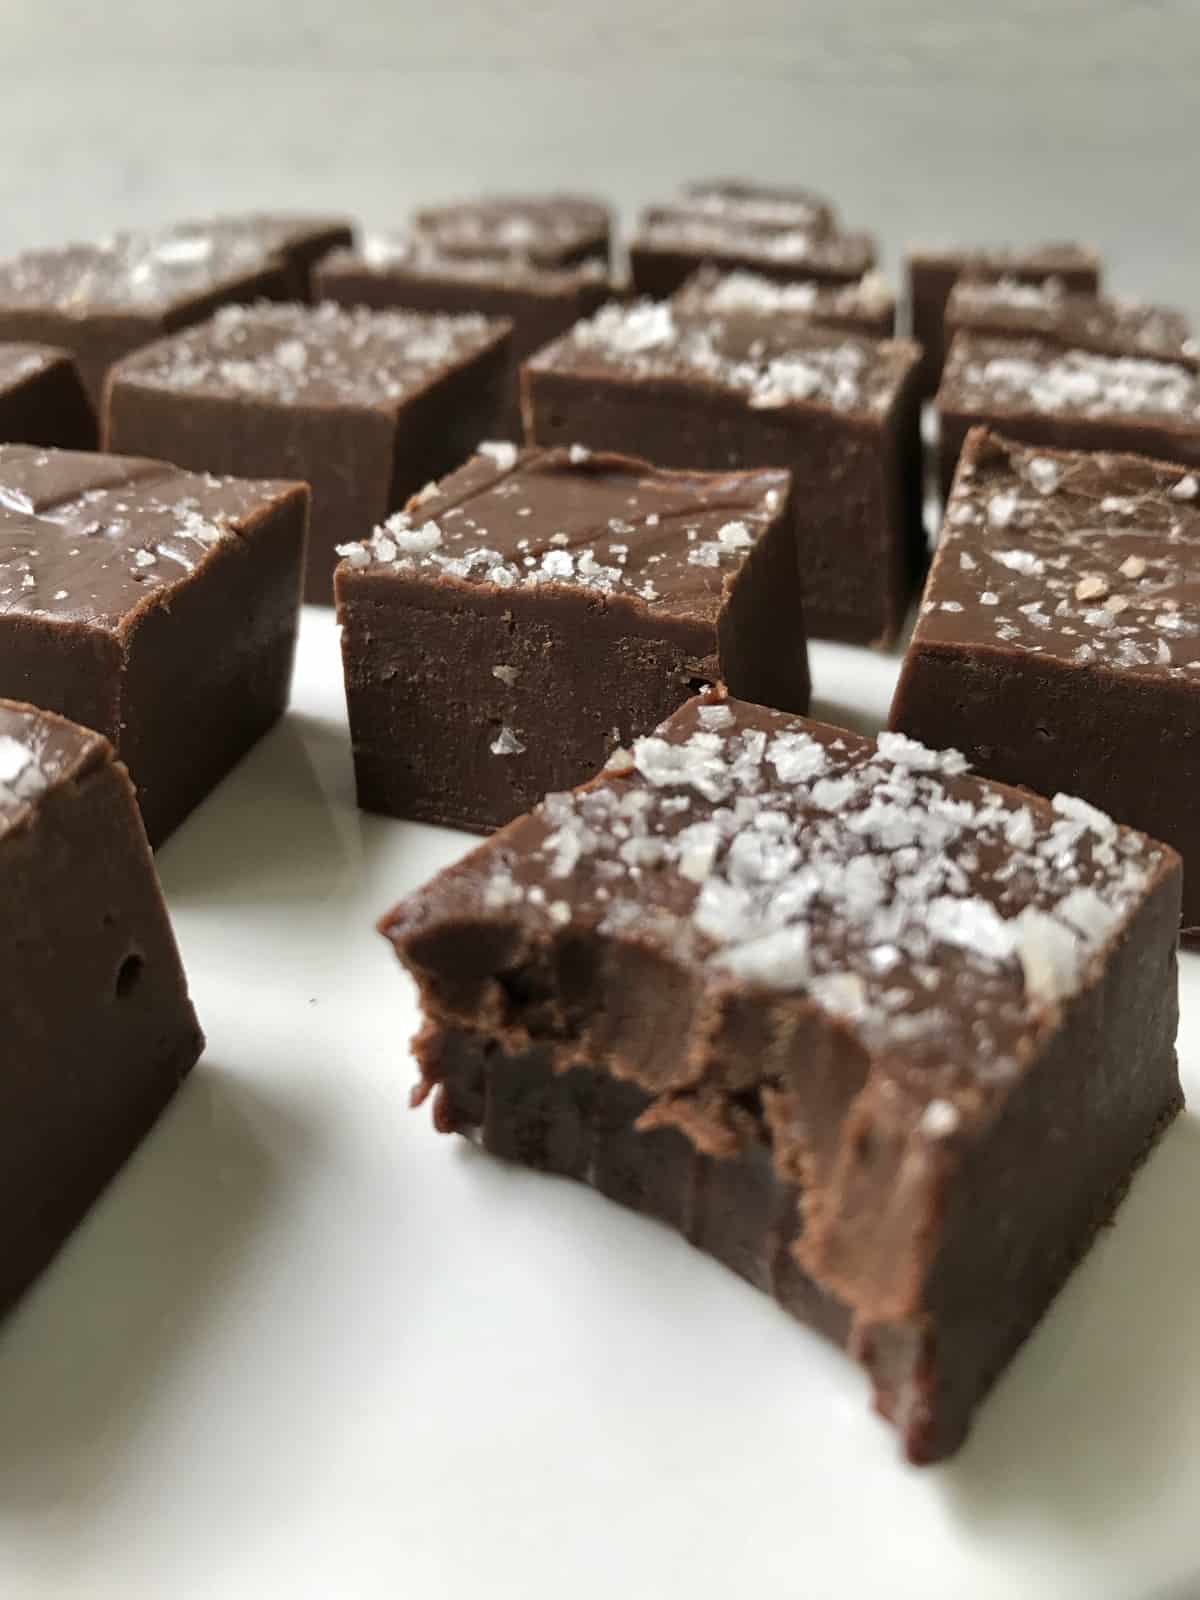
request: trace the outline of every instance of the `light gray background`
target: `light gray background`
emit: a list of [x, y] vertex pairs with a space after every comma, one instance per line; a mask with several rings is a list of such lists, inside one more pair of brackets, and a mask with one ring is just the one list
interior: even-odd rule
[[400, 219], [412, 201], [497, 186], [595, 188], [630, 210], [688, 174], [731, 171], [824, 185], [840, 199], [846, 218], [879, 230], [893, 267], [906, 241], [1082, 235], [1104, 249], [1118, 290], [1177, 302], [1200, 314], [1197, 112], [1200, 108], [1200, 6], [1193, 0], [790, 0], [691, 0], [687, 3], [402, 0], [91, 0], [91, 4], [0, 0], [0, 250], [207, 210], [260, 204], [344, 208], [380, 226]]

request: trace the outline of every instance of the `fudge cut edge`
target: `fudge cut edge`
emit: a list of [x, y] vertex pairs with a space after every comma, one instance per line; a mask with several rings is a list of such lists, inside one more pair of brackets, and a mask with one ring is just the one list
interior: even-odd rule
[[[1043, 1011], [1021, 1077], [980, 1118], [969, 1139], [914, 1137], [922, 1112], [905, 1087], [878, 1075], [851, 1027], [809, 1000], [790, 1008], [791, 1026], [814, 1066], [801, 1115], [832, 1120], [834, 1156], [815, 1187], [779, 1135], [790, 1110], [759, 1065], [747, 1068], [735, 1095], [677, 1096], [678, 1084], [695, 1080], [698, 1017], [703, 1028], [705, 999], [692, 974], [639, 943], [635, 930], [624, 940], [617, 1014], [604, 1020], [599, 1047], [571, 1012], [569, 986], [597, 952], [571, 927], [532, 950], [505, 914], [455, 904], [443, 920], [420, 894], [394, 910], [378, 925], [420, 987], [427, 1021], [416, 1047], [422, 1078], [415, 1102], [432, 1093], [437, 1128], [461, 1132], [500, 1154], [589, 1181], [605, 1193], [669, 1222], [849, 1349], [871, 1375], [877, 1408], [900, 1430], [911, 1461], [937, 1461], [960, 1445], [979, 1401], [1039, 1319], [1123, 1194], [1132, 1173], [1182, 1104], [1174, 1047], [1178, 1008], [1174, 976], [1180, 877], [1178, 858], [1168, 849], [1144, 896], [1094, 956], [1087, 977], [1064, 1005]], [[735, 1017], [739, 1061], [768, 1060], [775, 1006], [750, 1004]], [[469, 882], [507, 842], [504, 832], [434, 882]], [[729, 1221], [729, 1199], [749, 1184], [754, 1196], [745, 1228]], [[1064, 1135], [1086, 1129], [1085, 1159], [1064, 1161]]]

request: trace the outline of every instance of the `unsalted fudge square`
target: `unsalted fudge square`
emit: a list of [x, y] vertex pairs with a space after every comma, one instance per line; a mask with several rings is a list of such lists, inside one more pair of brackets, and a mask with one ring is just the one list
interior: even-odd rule
[[923, 346], [922, 388], [930, 394], [937, 388], [948, 342], [943, 324], [947, 301], [956, 282], [963, 276], [993, 280], [1002, 278], [1024, 284], [1041, 284], [1051, 280], [1073, 292], [1097, 295], [1101, 281], [1101, 260], [1093, 249], [1077, 243], [1044, 243], [1025, 248], [916, 248], [909, 253], [908, 263], [911, 334]]
[[304, 485], [246, 481], [193, 474], [153, 461], [0, 444], [0, 692], [62, 714], [110, 738], [133, 777], [150, 841], [158, 845], [282, 713], [288, 696], [298, 616], [308, 496]]
[[789, 516], [787, 472], [772, 470], [707, 474], [661, 471], [642, 461], [582, 450], [524, 451], [496, 442], [383, 526], [370, 541], [347, 547], [336, 581], [359, 802], [367, 809], [483, 831], [506, 822], [552, 790], [592, 776], [617, 746], [651, 729], [700, 685], [723, 679], [744, 696], [799, 711], [808, 708], [809, 680], [800, 586]]
[[1049, 448], [1132, 452], [1200, 466], [1200, 373], [1184, 362], [1101, 354], [1087, 349], [1065, 348], [1044, 339], [1007, 339], [962, 332], [953, 340], [935, 402], [940, 420], [940, 469], [944, 493], [948, 489], [961, 446], [970, 428], [983, 424], [1020, 441]]
[[98, 433], [96, 414], [84, 389], [74, 359], [67, 350], [42, 345], [0, 342], [0, 442], [16, 442], [84, 450], [96, 448]]
[[1174, 1050], [1180, 865], [1174, 853], [1065, 795], [1051, 801], [970, 777], [963, 758], [887, 733], [877, 741], [711, 693], [688, 703], [592, 784], [550, 797], [386, 916], [380, 926], [418, 983], [426, 1021], [415, 1048], [437, 1128], [470, 1136], [490, 1151], [575, 1178], [665, 1221], [845, 1346], [870, 1374], [877, 1408], [896, 1425], [911, 1461], [934, 1461], [958, 1447], [979, 1402], [1115, 1208], [1133, 1171], [1182, 1103]]
[[0, 1309], [6, 1309], [41, 1271], [151, 1126], [199, 1055], [203, 1044], [129, 780], [102, 736], [32, 707], [3, 700], [0, 705], [0, 996], [6, 1041], [0, 1066], [0, 1155], [6, 1201], [0, 1226]]
[[0, 262], [0, 340], [36, 341], [64, 348], [73, 353], [93, 403], [100, 408], [109, 367], [123, 356], [165, 334], [208, 317], [219, 305], [261, 298], [281, 299], [288, 289], [288, 273], [280, 255], [265, 252], [259, 240], [239, 234], [190, 228], [118, 235], [100, 244], [81, 244], [26, 252]]
[[894, 332], [896, 300], [883, 275], [873, 272], [849, 284], [780, 283], [755, 273], [743, 271], [725, 272], [713, 267], [701, 267], [670, 299], [678, 311], [713, 316], [747, 313], [770, 317], [797, 317], [827, 326], [838, 327], [877, 338], [890, 338]]
[[483, 435], [501, 400], [508, 361], [509, 324], [474, 315], [456, 317], [410, 312], [262, 304], [224, 308], [212, 320], [128, 357], [112, 375], [105, 426], [107, 449], [152, 455], [195, 469], [236, 475], [298, 478], [310, 483], [313, 500], [304, 598], [330, 604], [336, 545], [364, 536], [421, 486], [462, 460]]
[[337, 251], [318, 266], [315, 276], [317, 298], [348, 306], [363, 305], [377, 309], [406, 308], [429, 312], [459, 313], [473, 312], [509, 320], [513, 327], [502, 407], [484, 431], [501, 439], [520, 436], [519, 364], [610, 298], [611, 289], [606, 262], [594, 257], [568, 267], [541, 266], [522, 258], [470, 257], [442, 253], [420, 234], [411, 234], [369, 236], [359, 252]]
[[543, 267], [568, 267], [594, 257], [607, 262], [610, 253], [611, 215], [605, 204], [589, 197], [564, 194], [512, 196], [500, 195], [422, 208], [412, 215], [413, 228], [442, 254], [478, 258], [519, 258]]
[[997, 279], [962, 277], [955, 283], [946, 306], [945, 327], [948, 343], [959, 330], [1003, 338], [1037, 338], [1063, 347], [1081, 349], [1112, 356], [1145, 357], [1159, 361], [1195, 363], [1200, 356], [1188, 316], [1174, 308], [1068, 291], [1058, 278], [1039, 284], [1026, 284], [1010, 278]]
[[918, 409], [915, 380], [919, 351], [907, 341], [881, 341], [813, 324], [806, 319], [741, 312], [716, 316], [646, 301], [630, 306], [609, 305], [524, 364], [522, 394], [527, 438], [540, 446], [582, 444], [646, 457], [665, 467], [711, 470], [776, 466], [792, 471], [794, 516], [808, 633], [863, 643], [889, 644], [901, 626], [925, 556], [920, 522]]
[[892, 726], [928, 742], [955, 744], [982, 772], [1047, 793], [1063, 788], [1174, 846], [1186, 864], [1182, 921], [1193, 935], [1200, 933], [1200, 552], [1200, 479], [1192, 469], [1129, 455], [1057, 452], [1017, 444], [978, 429], [970, 433], [948, 505], [944, 533], [893, 704]]

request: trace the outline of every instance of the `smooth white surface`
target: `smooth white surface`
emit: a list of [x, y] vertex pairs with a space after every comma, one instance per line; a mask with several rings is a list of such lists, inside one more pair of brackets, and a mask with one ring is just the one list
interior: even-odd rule
[[[968, 1448], [941, 1470], [905, 1468], [853, 1365], [673, 1234], [566, 1182], [510, 1169], [432, 1131], [427, 1114], [406, 1111], [414, 1011], [408, 983], [371, 924], [392, 902], [471, 844], [463, 835], [360, 816], [354, 808], [335, 629], [329, 614], [306, 612], [293, 711], [166, 847], [159, 861], [210, 1049], [162, 1123], [34, 1291], [0, 1330], [0, 1595], [32, 1599], [375, 1600], [498, 1597], [920, 1597], [924, 1600], [1183, 1600], [1200, 1592], [1200, 1362], [1200, 1127], [1185, 1113], [1137, 1180], [1127, 1203], [985, 1407]], [[816, 646], [817, 713], [870, 724], [886, 711], [896, 661], [848, 648]], [[1200, 1100], [1200, 959], [1184, 959], [1184, 1084]]]

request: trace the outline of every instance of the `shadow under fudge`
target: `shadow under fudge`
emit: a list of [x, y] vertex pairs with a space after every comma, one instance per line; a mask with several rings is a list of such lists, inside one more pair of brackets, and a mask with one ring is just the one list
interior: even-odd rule
[[0, 693], [32, 701], [102, 733], [114, 743], [132, 775], [149, 838], [159, 845], [282, 713], [288, 698], [297, 627], [308, 498], [304, 485], [211, 478], [152, 461], [0, 444]]
[[525, 363], [521, 376], [526, 438], [544, 447], [579, 442], [595, 448], [638, 454], [666, 467], [707, 470], [777, 466], [792, 472], [795, 537], [809, 634], [860, 643], [889, 645], [900, 629], [927, 557], [920, 507], [920, 445], [915, 377], [919, 351], [907, 341], [880, 341], [816, 325], [807, 319], [740, 313], [714, 317], [645, 301], [630, 307], [609, 306]]
[[379, 925], [419, 984], [426, 1022], [415, 1048], [437, 1128], [465, 1134], [495, 1153], [577, 1179], [670, 1224], [848, 1349], [872, 1377], [877, 1408], [897, 1425], [911, 1461], [939, 1460], [961, 1444], [974, 1410], [1117, 1205], [1137, 1165], [1182, 1104], [1176, 1064], [1178, 857], [1075, 800], [1049, 801], [969, 777], [960, 756], [936, 753], [895, 734], [871, 740], [711, 694], [682, 708], [623, 766], [521, 818], [387, 915]]
[[111, 374], [104, 425], [106, 448], [161, 457], [200, 471], [304, 479], [312, 489], [312, 503], [304, 595], [309, 603], [330, 604], [337, 545], [365, 537], [414, 491], [460, 462], [475, 447], [502, 401], [510, 326], [475, 315], [453, 317], [412, 312], [260, 304], [225, 308], [208, 322], [150, 346], [121, 362]]
[[1175, 846], [1185, 861], [1182, 921], [1188, 937], [1200, 934], [1200, 623], [1200, 472], [1139, 456], [1060, 451], [1022, 445], [978, 428], [968, 434], [924, 600], [895, 694], [889, 725], [937, 747], [959, 748], [980, 772], [1048, 794], [1076, 793], [1117, 818]]
[[651, 729], [697, 688], [722, 679], [745, 697], [799, 711], [808, 708], [809, 678], [802, 599], [785, 471], [694, 473], [663, 471], [640, 460], [582, 449], [539, 451], [496, 443], [419, 497], [363, 544], [346, 547], [336, 584], [358, 800], [365, 809], [484, 831], [510, 820], [551, 790], [567, 788], [594, 774], [616, 747]]

